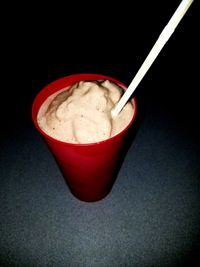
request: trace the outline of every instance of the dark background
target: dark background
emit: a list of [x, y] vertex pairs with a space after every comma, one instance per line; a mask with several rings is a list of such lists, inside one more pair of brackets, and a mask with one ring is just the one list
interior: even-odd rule
[[[10, 190], [6, 178], [6, 171], [11, 168], [15, 172], [19, 166], [13, 163], [13, 150], [8, 146], [16, 146], [22, 132], [24, 147], [31, 144], [25, 139], [36, 138], [32, 145], [37, 146], [41, 141], [38, 137], [31, 120], [31, 105], [36, 94], [47, 84], [56, 79], [70, 74], [87, 72], [92, 73], [99, 73], [112, 76], [128, 85], [143, 62], [164, 27], [167, 23], [180, 2], [180, 1], [140, 1], [114, 3], [111, 8], [108, 4], [100, 1], [91, 3], [83, 2], [65, 3], [65, 7], [58, 3], [49, 3], [43, 6], [34, 2], [21, 5], [19, 3], [4, 7], [2, 12], [6, 14], [6, 18], [1, 25], [2, 29], [1, 46], [1, 71], [2, 75], [1, 100], [1, 142], [2, 176], [1, 183], [3, 204], [2, 205], [1, 219], [3, 227], [8, 223], [10, 216], [9, 211], [12, 207], [12, 191], [16, 186], [14, 181]], [[195, 152], [195, 160], [191, 157], [194, 167], [197, 194], [194, 203], [198, 208], [199, 194], [199, 165], [200, 131], [198, 85], [197, 79], [199, 62], [197, 5], [195, 1], [190, 8], [140, 84], [135, 92], [138, 102], [139, 117], [145, 125], [145, 118], [150, 118], [151, 122], [147, 127], [155, 127], [154, 119], [164, 126], [172, 120], [177, 130], [184, 133], [184, 140], [193, 144], [192, 156]], [[100, 266], [199, 266], [192, 262], [199, 261], [199, 218], [195, 217], [194, 239], [189, 237], [190, 243], [179, 256], [176, 263], [176, 255], [168, 255], [166, 250], [161, 252], [161, 258], [150, 265], [143, 265], [139, 258], [134, 260], [127, 251], [127, 259], [117, 264], [117, 254], [111, 265], [107, 265], [105, 259]], [[23, 261], [23, 257], [10, 257], [14, 252], [6, 248], [5, 244], [1, 243], [0, 249], [2, 253], [0, 260], [0, 266], [40, 266], [41, 260], [36, 258], [33, 265], [28, 265], [29, 258]], [[18, 228], [17, 224], [14, 230], [7, 228], [2, 239], [13, 240], [12, 236]], [[53, 261], [44, 266], [64, 266], [62, 261], [57, 264]], [[66, 262], [66, 266], [87, 266], [75, 264], [71, 258], [71, 265]], [[83, 216], [80, 205], [72, 204]], [[13, 218], [15, 218], [17, 210], [13, 208]], [[19, 164], [26, 164], [24, 158]], [[35, 156], [39, 153], [35, 147]], [[5, 164], [5, 158], [11, 163]], [[144, 137], [143, 141], [148, 140], [148, 136]], [[37, 244], [30, 247], [34, 250]], [[136, 261], [139, 265], [131, 265]], [[48, 249], [45, 255], [48, 259]]]
[[[11, 22], [3, 27], [2, 49], [1, 49], [4, 86], [2, 93], [6, 93], [4, 99], [8, 97], [11, 102], [10, 113], [9, 127], [19, 119], [29, 113], [32, 100], [37, 93], [43, 86], [57, 78], [73, 73], [86, 72], [104, 73], [116, 77], [128, 85], [134, 76], [178, 5], [180, 1], [141, 1], [133, 2], [133, 8], [131, 3], [115, 4], [112, 8], [104, 3], [76, 3], [66, 6], [51, 4], [47, 6], [40, 6], [35, 3], [25, 6], [13, 5], [4, 10], [8, 15], [6, 20]], [[196, 76], [198, 63], [197, 59], [198, 53], [197, 47], [198, 37], [196, 3], [193, 3], [190, 9], [177, 28], [140, 84], [136, 94], [142, 98], [157, 98], [161, 105], [165, 103], [181, 118], [195, 121], [198, 105]], [[183, 112], [188, 103], [191, 109]]]

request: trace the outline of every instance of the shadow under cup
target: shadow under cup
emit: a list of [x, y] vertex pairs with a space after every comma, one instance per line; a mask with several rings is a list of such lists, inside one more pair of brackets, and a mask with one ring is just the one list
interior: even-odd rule
[[96, 143], [82, 144], [74, 144], [60, 141], [49, 136], [38, 126], [37, 119], [37, 115], [40, 108], [44, 101], [52, 94], [65, 87], [69, 87], [75, 83], [84, 80], [102, 80], [106, 79], [114, 82], [124, 88], [127, 88], [123, 83], [111, 77], [99, 74], [75, 74], [73, 75], [66, 76], [56, 80], [46, 86], [39, 92], [34, 101], [32, 107], [32, 119], [37, 130], [41, 133], [49, 148], [56, 160], [58, 165], [71, 192], [74, 196], [83, 201], [92, 202], [97, 201], [107, 196], [111, 190], [117, 175], [121, 153], [125, 142], [127, 133], [135, 118], [136, 114], [136, 102], [135, 97], [132, 101], [135, 108], [133, 118], [127, 127], [122, 131], [113, 137]]

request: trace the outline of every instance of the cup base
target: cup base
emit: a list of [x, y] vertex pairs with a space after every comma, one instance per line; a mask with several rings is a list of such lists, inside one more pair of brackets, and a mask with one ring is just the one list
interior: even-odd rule
[[108, 196], [111, 191], [111, 189], [108, 190], [108, 189], [102, 192], [98, 192], [89, 190], [82, 190], [84, 189], [76, 190], [78, 189], [74, 190], [72, 189], [74, 188], [70, 188], [68, 184], [69, 190], [74, 197], [81, 201], [86, 202], [96, 202], [102, 200]]

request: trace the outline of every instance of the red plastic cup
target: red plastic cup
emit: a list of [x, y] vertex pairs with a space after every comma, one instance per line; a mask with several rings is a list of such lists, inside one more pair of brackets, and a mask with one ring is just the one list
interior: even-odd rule
[[75, 144], [59, 141], [46, 134], [39, 126], [37, 122], [37, 115], [40, 108], [44, 101], [52, 94], [61, 89], [72, 85], [77, 82], [84, 80], [98, 80], [107, 79], [112, 81], [124, 88], [127, 88], [123, 83], [111, 77], [99, 74], [76, 74], [72, 75], [66, 76], [52, 82], [46, 86], [39, 92], [34, 101], [32, 107], [32, 118], [35, 126], [42, 135], [46, 142], [50, 150], [54, 156], [72, 194], [80, 200], [88, 202], [94, 202], [106, 197], [111, 190], [116, 178], [119, 162], [120, 154], [122, 150], [128, 130], [133, 123], [136, 115], [136, 102], [135, 98], [132, 99], [135, 109], [132, 119], [126, 128], [113, 137], [99, 142], [86, 144]]

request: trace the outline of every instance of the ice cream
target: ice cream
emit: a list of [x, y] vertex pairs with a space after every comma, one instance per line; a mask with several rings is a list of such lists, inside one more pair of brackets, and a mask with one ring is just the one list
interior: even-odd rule
[[41, 107], [38, 113], [37, 119], [39, 127], [48, 135], [54, 138], [64, 142], [81, 144], [98, 142], [109, 138], [117, 134], [127, 126], [133, 117], [134, 107], [132, 103], [128, 102], [120, 113], [116, 118], [112, 118], [111, 114], [111, 110], [119, 100], [123, 92], [123, 89], [114, 83], [108, 80], [102, 80], [100, 81], [82, 81], [75, 84], [69, 88], [64, 88], [52, 95], [48, 97]]

